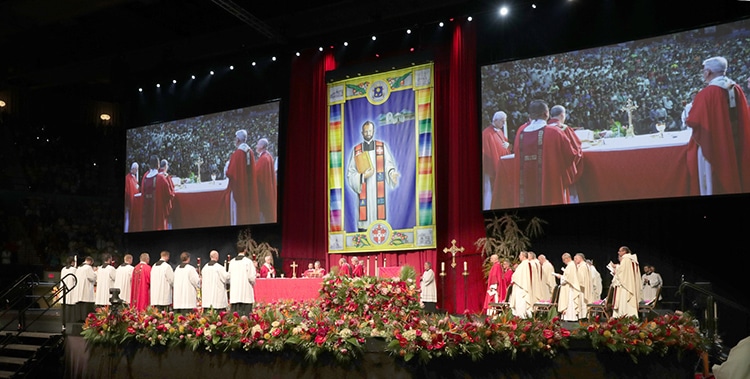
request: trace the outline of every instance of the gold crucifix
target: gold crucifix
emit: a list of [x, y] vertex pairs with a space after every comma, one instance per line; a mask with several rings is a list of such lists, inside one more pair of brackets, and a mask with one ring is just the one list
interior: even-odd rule
[[454, 268], [456, 267], [456, 262], [455, 257], [457, 253], [465, 251], [463, 247], [457, 247], [456, 244], [456, 240], [454, 239], [451, 241], [452, 245], [450, 248], [444, 248], [443, 251], [445, 253], [451, 253], [452, 255], [452, 260], [451, 267]]
[[293, 278], [296, 278], [296, 269], [298, 266], [294, 260], [290, 266], [291, 268], [292, 266], [293, 272]]
[[632, 99], [628, 99], [626, 105], [622, 106], [620, 110], [627, 112], [628, 118], [628, 124], [627, 128], [626, 137], [633, 137], [634, 135], [632, 117], [632, 112], [639, 107]]

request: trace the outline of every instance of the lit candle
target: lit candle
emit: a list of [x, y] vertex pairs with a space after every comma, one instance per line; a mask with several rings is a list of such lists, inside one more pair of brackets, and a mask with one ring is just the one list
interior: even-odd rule
[[441, 272], [444, 272], [445, 270], [445, 262], [441, 262]]
[[467, 269], [467, 263], [468, 262], [464, 261], [464, 270], [466, 273]]

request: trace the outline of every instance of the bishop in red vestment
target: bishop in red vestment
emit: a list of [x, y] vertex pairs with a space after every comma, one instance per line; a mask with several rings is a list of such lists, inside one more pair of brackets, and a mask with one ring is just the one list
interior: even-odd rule
[[259, 220], [258, 198], [257, 193], [257, 186], [255, 176], [255, 161], [254, 152], [247, 143], [247, 132], [244, 130], [238, 130], [235, 135], [235, 143], [236, 149], [231, 155], [226, 170], [225, 174], [229, 181], [227, 191], [229, 196], [230, 210], [230, 225], [238, 225], [257, 224]]
[[498, 110], [493, 117], [492, 124], [486, 127], [482, 132], [482, 160], [483, 178], [484, 186], [483, 190], [484, 196], [484, 209], [489, 209], [494, 185], [497, 167], [501, 156], [511, 154], [509, 141], [503, 131], [503, 128], [506, 122], [507, 116], [504, 112]]
[[569, 197], [577, 196], [577, 192], [575, 184], [581, 176], [583, 171], [583, 151], [580, 139], [573, 128], [565, 124], [567, 116], [566, 109], [560, 105], [555, 105], [550, 110], [550, 118], [547, 125], [560, 128], [568, 139], [572, 147], [577, 152], [573, 162], [566, 170], [566, 178]]
[[[728, 61], [721, 57], [713, 57], [704, 61], [703, 78], [708, 85], [696, 94], [685, 122], [692, 130], [687, 159], [691, 177], [691, 195], [699, 195], [740, 193], [750, 191], [750, 111], [741, 86], [725, 76]], [[708, 165], [701, 163], [702, 159], [707, 161]]]
[[256, 146], [256, 150], [259, 155], [255, 165], [255, 177], [257, 181], [258, 195], [258, 199], [261, 221], [265, 223], [276, 223], [277, 197], [276, 172], [274, 166], [274, 159], [268, 150], [268, 140], [261, 137]]
[[150, 304], [150, 280], [151, 266], [149, 265], [150, 257], [148, 253], [142, 253], [140, 257], [140, 262], [134, 267], [131, 282], [131, 291], [130, 306], [140, 311], [145, 310]]
[[138, 176], [138, 172], [139, 166], [137, 162], [133, 162], [130, 169], [128, 173], [125, 178], [124, 204], [125, 210], [124, 231], [127, 232], [129, 231], [130, 221], [130, 212], [134, 198], [135, 194], [139, 192]]
[[350, 265], [346, 262], [346, 258], [341, 257], [339, 261], [339, 268], [338, 275], [343, 276], [347, 276], [347, 277], [351, 276], [351, 269]]
[[502, 274], [502, 268], [497, 254], [490, 255], [491, 268], [488, 276], [487, 287], [483, 307], [483, 311], [486, 312], [489, 307], [489, 303], [504, 301], [504, 296], [500, 298], [500, 291], [506, 287], [507, 285]]
[[172, 206], [172, 200], [174, 197], [174, 189], [165, 175], [159, 173], [158, 168], [159, 161], [156, 156], [152, 156], [150, 160], [151, 169], [144, 175], [141, 184], [141, 192], [143, 200], [143, 219], [142, 230], [146, 231], [157, 230], [167, 230], [168, 226], [168, 219]]

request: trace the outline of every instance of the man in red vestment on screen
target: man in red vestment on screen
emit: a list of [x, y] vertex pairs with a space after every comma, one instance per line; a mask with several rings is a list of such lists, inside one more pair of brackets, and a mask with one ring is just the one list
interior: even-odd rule
[[482, 158], [483, 180], [483, 209], [490, 209], [497, 167], [501, 156], [511, 154], [510, 148], [510, 144], [504, 132], [507, 128], [506, 124], [507, 116], [505, 112], [499, 111], [494, 114], [491, 124], [482, 131]]
[[486, 313], [489, 308], [489, 304], [504, 301], [504, 297], [500, 298], [501, 289], [506, 287], [507, 285], [502, 274], [502, 268], [497, 254], [492, 254], [490, 257], [491, 268], [487, 280], [487, 290], [485, 296], [483, 307], [483, 311]]
[[[703, 195], [739, 193], [750, 191], [750, 113], [746, 98], [740, 86], [726, 76], [727, 60], [722, 57], [712, 57], [704, 61], [702, 74], [707, 86], [695, 95], [687, 118], [685, 122], [692, 130], [687, 160], [691, 175], [691, 195]], [[693, 189], [697, 185], [699, 190]]]
[[140, 262], [134, 267], [131, 280], [131, 291], [130, 306], [140, 311], [145, 310], [150, 304], [150, 272], [151, 274], [150, 258], [149, 254], [144, 252], [140, 256]]
[[174, 194], [173, 185], [170, 185], [166, 176], [158, 173], [159, 161], [158, 156], [152, 155], [149, 161], [150, 170], [144, 174], [141, 184], [141, 192], [143, 200], [143, 219], [142, 230], [146, 231], [155, 230], [168, 230], [168, 218], [171, 211]]
[[363, 277], [365, 273], [364, 272], [364, 267], [361, 260], [357, 257], [356, 256], [351, 258], [351, 263], [352, 269], [351, 276], [354, 277]]
[[519, 170], [519, 178], [518, 197], [516, 203], [520, 206], [529, 206], [569, 204], [569, 197], [567, 191], [567, 171], [572, 165], [578, 155], [563, 132], [557, 127], [546, 126], [549, 115], [548, 105], [543, 100], [533, 100], [529, 106], [530, 122], [520, 128], [516, 135], [514, 144], [515, 156]]
[[134, 197], [139, 192], [138, 173], [139, 166], [137, 162], [133, 162], [129, 171], [125, 178], [124, 205], [124, 232], [128, 233], [130, 226], [130, 212]]
[[175, 196], [175, 188], [174, 183], [171, 176], [168, 172], [169, 166], [167, 159], [161, 159], [158, 173], [166, 178], [166, 182], [161, 182], [167, 184], [168, 191], [163, 191], [163, 193], [169, 197], [162, 200], [166, 203], [163, 206], [163, 211], [167, 214], [162, 217], [167, 221], [167, 229], [171, 229], [171, 217], [173, 206], [173, 200]]
[[242, 129], [235, 132], [235, 143], [236, 149], [231, 155], [225, 171], [225, 175], [229, 180], [227, 191], [229, 196], [230, 220], [230, 225], [240, 225], [255, 224], [259, 222], [259, 212], [258, 205], [257, 186], [255, 176], [255, 161], [254, 152], [247, 143], [247, 131]]
[[259, 156], [255, 166], [255, 176], [257, 181], [258, 195], [261, 222], [266, 223], [271, 223], [276, 222], [277, 198], [276, 172], [274, 166], [274, 158], [268, 150], [269, 141], [265, 138], [261, 138], [256, 145], [256, 151]]
[[576, 183], [581, 176], [583, 171], [583, 151], [580, 140], [574, 129], [565, 123], [567, 116], [567, 110], [561, 105], [555, 105], [550, 110], [550, 118], [547, 125], [559, 128], [567, 136], [572, 148], [576, 151], [576, 155], [571, 166], [566, 170], [566, 175], [568, 186], [566, 190], [571, 203], [578, 203], [578, 193], [576, 187]]

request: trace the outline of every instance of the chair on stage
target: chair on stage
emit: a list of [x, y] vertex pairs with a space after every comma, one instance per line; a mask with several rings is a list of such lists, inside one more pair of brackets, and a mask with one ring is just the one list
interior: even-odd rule
[[588, 318], [590, 321], [595, 319], [596, 316], [603, 316], [607, 319], [609, 319], [611, 314], [613, 300], [614, 286], [610, 286], [608, 290], [607, 295], [604, 299], [600, 300], [587, 304], [588, 314]]
[[510, 309], [510, 299], [512, 291], [512, 285], [507, 286], [506, 296], [503, 302], [492, 302], [488, 304], [488, 308], [487, 313], [488, 316], [494, 316], [505, 311]]
[[658, 287], [654, 299], [647, 299], [643, 301], [639, 302], [639, 309], [638, 311], [641, 319], [646, 319], [650, 312], [653, 312], [661, 296], [662, 287]]
[[544, 315], [548, 315], [552, 309], [557, 309], [560, 291], [560, 286], [558, 283], [553, 290], [550, 301], [544, 300], [533, 304], [532, 309], [533, 315], [536, 317]]

